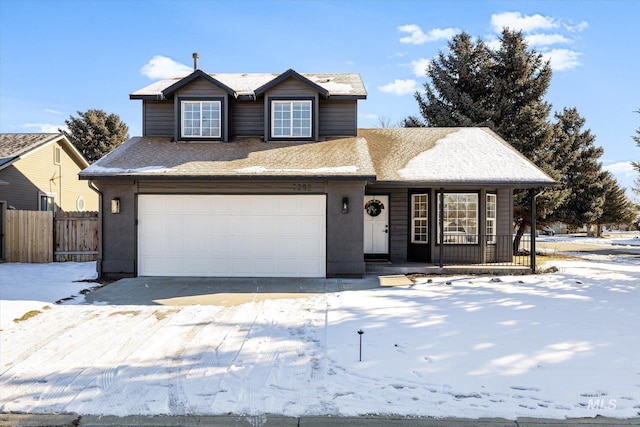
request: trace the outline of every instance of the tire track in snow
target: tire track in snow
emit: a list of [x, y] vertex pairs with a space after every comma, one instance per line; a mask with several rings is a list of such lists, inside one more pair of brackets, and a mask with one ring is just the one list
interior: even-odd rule
[[[89, 329], [92, 338], [83, 342], [81, 345], [61, 339], [56, 347], [63, 347], [55, 352], [40, 351], [36, 356], [40, 359], [29, 360], [29, 366], [46, 366], [41, 379], [32, 383], [31, 387], [21, 388], [19, 394], [36, 395], [39, 402], [34, 408], [40, 410], [45, 406], [49, 411], [76, 412], [68, 406], [82, 408], [86, 402], [102, 396], [104, 390], [101, 386], [107, 385], [113, 395], [117, 395], [120, 388], [115, 386], [130, 379], [128, 375], [118, 377], [119, 368], [101, 371], [100, 366], [114, 365], [113, 356], [118, 357], [122, 354], [118, 350], [127, 349], [126, 354], [130, 354], [132, 345], [140, 330], [145, 330], [152, 326], [151, 330], [162, 328], [163, 324], [155, 315], [155, 311], [147, 310], [142, 320], [133, 322], [126, 317], [142, 315], [141, 310], [115, 310], [111, 308], [106, 310], [101, 309], [98, 322], [83, 323], [75, 332], [77, 338], [86, 338], [88, 334], [83, 331]], [[98, 327], [105, 323], [109, 323], [111, 327], [107, 330]], [[42, 370], [30, 373], [33, 378]], [[110, 322], [103, 322], [107, 317]], [[116, 316], [123, 316], [119, 320]]]
[[[66, 321], [62, 322], [58, 319], [63, 317], [63, 312], [68, 307], [74, 311], [79, 307], [71, 306], [54, 307], [23, 323], [18, 327], [3, 331], [0, 341], [1, 356], [0, 369], [0, 377], [4, 375], [13, 367], [25, 361], [35, 353], [59, 340], [62, 335], [93, 319], [99, 317], [99, 313], [92, 313], [80, 315], [64, 316]], [[19, 337], [26, 333], [30, 334], [30, 340], [24, 340]]]

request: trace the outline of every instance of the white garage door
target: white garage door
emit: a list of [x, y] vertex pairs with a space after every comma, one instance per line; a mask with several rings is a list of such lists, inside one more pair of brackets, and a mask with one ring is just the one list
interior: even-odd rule
[[142, 276], [200, 276], [241, 277], [324, 277], [326, 261], [326, 197], [322, 195], [139, 195], [138, 200], [138, 274]]

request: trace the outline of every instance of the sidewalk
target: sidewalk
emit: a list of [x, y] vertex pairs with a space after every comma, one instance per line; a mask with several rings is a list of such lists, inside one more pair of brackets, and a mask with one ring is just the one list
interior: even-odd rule
[[259, 427], [335, 427], [343, 426], [368, 427], [520, 427], [567, 426], [585, 425], [590, 426], [640, 426], [640, 418], [626, 419], [617, 419], [600, 417], [563, 420], [551, 419], [521, 418], [510, 420], [494, 418], [471, 419], [451, 418], [398, 418], [369, 416], [355, 417], [311, 416], [307, 417], [261, 416], [131, 416], [124, 417], [104, 416], [6, 414], [5, 414], [0, 414], [0, 427], [104, 427], [108, 426], [129, 427], [139, 426], [146, 427], [238, 427], [242, 426]]

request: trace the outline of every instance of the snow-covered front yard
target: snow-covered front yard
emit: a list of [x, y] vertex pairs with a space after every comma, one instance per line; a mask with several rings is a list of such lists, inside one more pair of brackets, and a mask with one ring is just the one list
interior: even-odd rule
[[[425, 278], [414, 285], [317, 295], [293, 299], [270, 299], [233, 306], [129, 306], [87, 305], [79, 291], [92, 284], [73, 281], [95, 277], [94, 264], [0, 264], [0, 412], [107, 414], [281, 414], [293, 416], [320, 414], [346, 415], [387, 414], [468, 417], [538, 417], [561, 418], [606, 416], [620, 418], [638, 417], [640, 408], [640, 257], [592, 256], [574, 260], [553, 261], [559, 272], [532, 276], [466, 276]], [[362, 362], [359, 358], [358, 330], [362, 330]], [[65, 304], [52, 303], [73, 294], [78, 296]], [[13, 321], [34, 310], [26, 321]]]

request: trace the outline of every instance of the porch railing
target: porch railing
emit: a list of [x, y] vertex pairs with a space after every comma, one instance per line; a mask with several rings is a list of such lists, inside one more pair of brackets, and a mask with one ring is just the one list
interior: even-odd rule
[[471, 265], [494, 266], [531, 266], [531, 235], [522, 235], [517, 249], [514, 248], [515, 235], [445, 235], [445, 245], [436, 245], [435, 252], [432, 257], [433, 262], [445, 265]]

